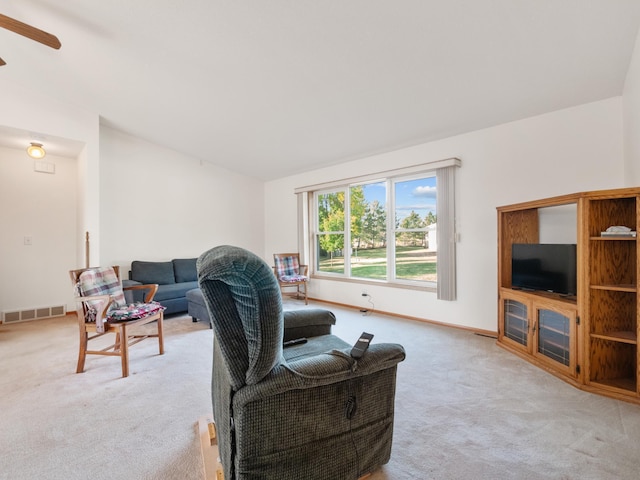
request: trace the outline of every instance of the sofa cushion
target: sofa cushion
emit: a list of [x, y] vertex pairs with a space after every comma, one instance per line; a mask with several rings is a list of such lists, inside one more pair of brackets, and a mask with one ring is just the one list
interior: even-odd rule
[[119, 322], [139, 319], [153, 315], [166, 309], [164, 307], [155, 301], [150, 303], [136, 303], [125, 306], [112, 309], [109, 312], [108, 318], [110, 322]]
[[197, 258], [191, 258], [189, 259], [176, 259], [172, 260], [174, 266], [174, 270], [175, 278], [176, 283], [197, 281], [197, 275], [196, 264]]
[[146, 284], [155, 284], [164, 285], [177, 283], [175, 281], [173, 262], [166, 262], [133, 261], [131, 265], [131, 279]]
[[198, 282], [196, 281], [194, 282], [186, 282], [170, 284], [160, 285], [154, 297], [154, 300], [160, 302], [170, 299], [185, 298], [185, 304], [186, 302], [186, 292], [193, 289], [198, 288]]

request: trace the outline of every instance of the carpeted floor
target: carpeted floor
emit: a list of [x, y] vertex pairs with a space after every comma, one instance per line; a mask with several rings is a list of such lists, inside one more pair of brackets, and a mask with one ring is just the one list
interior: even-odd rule
[[[640, 468], [640, 407], [579, 391], [497, 347], [494, 339], [459, 330], [378, 315], [363, 315], [355, 310], [327, 306], [339, 319], [333, 332], [352, 344], [364, 329], [375, 334], [374, 343], [387, 341], [404, 344], [408, 358], [399, 365], [393, 454], [390, 463], [373, 475], [370, 480], [450, 479], [637, 479]], [[147, 340], [131, 348], [130, 377], [121, 379], [119, 358], [89, 357], [84, 374], [74, 374], [77, 351], [77, 329], [74, 317], [70, 317], [0, 326], [0, 412], [2, 419], [0, 434], [0, 479], [180, 479], [200, 479], [202, 467], [195, 424], [199, 416], [211, 411], [210, 390], [212, 331], [186, 316], [166, 319], [165, 355], [157, 356], [157, 343]], [[286, 307], [305, 308], [299, 301]]]

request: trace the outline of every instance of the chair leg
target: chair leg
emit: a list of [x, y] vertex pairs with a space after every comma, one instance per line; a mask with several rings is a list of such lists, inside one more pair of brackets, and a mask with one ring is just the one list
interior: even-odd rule
[[127, 327], [126, 323], [124, 323], [119, 326], [120, 348], [120, 352], [122, 367], [122, 376], [126, 378], [129, 374], [129, 372], [128, 344], [129, 344], [128, 340]]
[[88, 333], [84, 329], [80, 331], [79, 348], [79, 352], [76, 373], [82, 373], [84, 370], [88, 340]]
[[218, 443], [215, 428], [215, 423], [211, 415], [207, 415], [199, 418], [198, 425], [201, 447], [201, 451], [204, 469], [204, 480], [224, 480], [223, 468], [220, 461]]
[[164, 352], [164, 348], [163, 327], [163, 313], [161, 313], [160, 316], [157, 321], [158, 342], [159, 344], [159, 353], [161, 356]]

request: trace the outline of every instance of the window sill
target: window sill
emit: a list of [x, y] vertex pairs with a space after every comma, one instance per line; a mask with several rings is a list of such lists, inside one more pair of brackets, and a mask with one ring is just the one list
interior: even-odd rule
[[438, 292], [436, 286], [426, 286], [403, 283], [396, 283], [392, 282], [371, 280], [356, 278], [349, 278], [337, 276], [312, 274], [309, 278], [313, 279], [340, 282], [361, 285], [368, 285], [382, 287], [397, 288], [407, 290], [412, 290], [434, 293]]

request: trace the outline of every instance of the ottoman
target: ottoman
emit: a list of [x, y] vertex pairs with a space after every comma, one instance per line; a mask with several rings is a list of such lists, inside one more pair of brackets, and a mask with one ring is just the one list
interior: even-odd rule
[[200, 320], [202, 320], [208, 323], [210, 328], [212, 328], [212, 324], [210, 319], [208, 310], [205, 304], [202, 292], [199, 288], [195, 288], [186, 292], [187, 305], [188, 309], [188, 313], [192, 318], [194, 323]]

